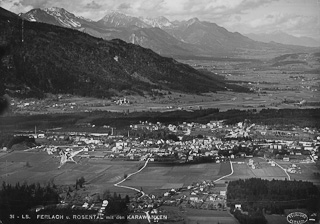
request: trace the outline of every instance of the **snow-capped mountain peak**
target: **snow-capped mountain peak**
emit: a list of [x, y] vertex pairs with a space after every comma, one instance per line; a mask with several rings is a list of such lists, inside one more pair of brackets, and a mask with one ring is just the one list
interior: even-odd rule
[[160, 27], [158, 28], [168, 27], [173, 25], [166, 17], [162, 16], [154, 18], [143, 18], [141, 17], [140, 19], [147, 24], [153, 27]]
[[56, 7], [50, 7], [52, 8], [38, 9], [34, 9], [28, 12], [21, 15], [24, 18], [30, 21], [39, 22], [45, 22], [56, 25], [60, 25], [64, 27], [73, 28], [77, 28], [81, 27], [81, 23], [78, 21], [78, 17], [62, 8]]
[[118, 11], [110, 11], [100, 20], [97, 22], [104, 24], [105, 26], [116, 27], [124, 27], [135, 26], [143, 28], [150, 27], [150, 26], [140, 19], [136, 17], [133, 17], [122, 13]]

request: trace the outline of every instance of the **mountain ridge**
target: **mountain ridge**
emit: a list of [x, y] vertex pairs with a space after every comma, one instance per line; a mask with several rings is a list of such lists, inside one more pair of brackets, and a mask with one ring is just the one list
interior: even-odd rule
[[[84, 96], [105, 97], [127, 94], [138, 94], [142, 95], [155, 89], [171, 91], [194, 93], [223, 91], [230, 89], [237, 91], [249, 91], [245, 88], [228, 84], [213, 75], [209, 75], [194, 69], [188, 65], [182, 64], [171, 58], [162, 57], [151, 50], [117, 39], [109, 41], [94, 37], [80, 31], [44, 23], [24, 21], [16, 15], [11, 14], [0, 7], [0, 27], [3, 32], [1, 39], [5, 39], [5, 59], [1, 61], [0, 66], [5, 92], [18, 96], [41, 97], [46, 93], [65, 93]], [[22, 24], [23, 26], [23, 40], [22, 37]]]
[[[49, 20], [44, 16], [38, 19], [38, 22], [49, 23], [60, 26], [67, 27], [64, 23], [69, 24], [80, 23], [81, 26], [74, 26], [72, 28], [99, 38], [109, 40], [117, 38], [130, 43], [138, 44], [144, 48], [148, 48], [164, 56], [175, 57], [179, 56], [198, 57], [208, 56], [209, 57], [243, 57], [247, 58], [249, 54], [255, 57], [265, 58], [266, 53], [273, 57], [285, 54], [314, 51], [314, 48], [292, 45], [286, 45], [273, 42], [266, 43], [253, 40], [237, 32], [231, 32], [215, 23], [205, 21], [201, 21], [197, 18], [192, 18], [188, 20], [170, 22], [166, 17], [158, 17], [151, 19], [127, 15], [118, 11], [111, 11], [101, 19], [97, 21], [86, 20], [71, 13], [75, 17], [71, 16], [75, 21], [69, 21], [69, 16], [65, 16], [66, 21], [61, 22], [62, 17], [53, 16], [48, 14]], [[21, 18], [29, 18], [25, 15], [21, 14]], [[61, 11], [59, 8], [53, 8], [56, 10]], [[159, 31], [153, 28], [159, 28]], [[135, 37], [141, 35], [138, 39]]]
[[254, 40], [264, 42], [266, 43], [273, 42], [284, 44], [296, 45], [297, 46], [316, 47], [320, 47], [320, 41], [318, 41], [310, 37], [306, 37], [302, 36], [303, 37], [297, 37], [286, 33], [282, 31], [273, 31], [275, 32], [267, 33], [258, 33], [260, 34], [251, 33], [245, 34], [245, 35]]
[[[97, 37], [109, 40], [116, 38], [122, 39], [127, 42], [132, 42], [132, 37], [140, 28], [140, 32], [146, 31], [144, 29], [153, 29], [145, 34], [156, 32], [153, 28], [159, 28], [163, 31], [156, 31], [158, 35], [145, 36], [138, 41], [142, 47], [149, 48], [165, 56], [181, 55], [190, 56], [194, 55], [199, 56], [240, 56], [249, 51], [260, 51], [262, 55], [266, 50], [276, 52], [281, 51], [281, 54], [286, 53], [291, 53], [302, 50], [297, 47], [258, 42], [250, 39], [237, 32], [230, 32], [226, 29], [214, 23], [199, 20], [198, 18], [192, 18], [186, 21], [176, 21], [170, 22], [166, 17], [159, 17], [151, 19], [140, 17], [129, 16], [117, 11], [112, 11], [97, 21], [92, 21], [84, 20], [76, 16], [71, 18], [82, 25], [73, 28]], [[58, 21], [54, 25], [64, 26], [60, 17], [56, 17], [48, 14], [50, 21], [45, 17], [38, 18], [38, 22], [50, 23], [54, 20]], [[172, 41], [167, 45], [163, 44], [172, 37], [176, 39], [177, 46], [173, 47]], [[30, 13], [32, 10], [20, 16], [30, 20]], [[70, 24], [71, 22], [64, 21], [64, 23]], [[168, 39], [168, 34], [172, 36]]]

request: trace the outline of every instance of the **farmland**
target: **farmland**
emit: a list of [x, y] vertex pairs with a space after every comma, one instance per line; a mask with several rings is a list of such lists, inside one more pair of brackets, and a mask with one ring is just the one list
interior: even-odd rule
[[[125, 174], [129, 174], [137, 171], [144, 162], [113, 161], [109, 159], [100, 159], [76, 158], [77, 164], [73, 163], [67, 163], [58, 170], [59, 162], [59, 158], [51, 156], [43, 152], [30, 152], [19, 151], [1, 155], [0, 160], [0, 181], [6, 181], [7, 183], [26, 182], [31, 183], [36, 182], [45, 183], [52, 181], [57, 184], [63, 185], [74, 184], [78, 178], [83, 177], [90, 188], [90, 192], [102, 192], [106, 189], [124, 194], [130, 194], [134, 193], [132, 190], [116, 187], [113, 185], [123, 179]], [[215, 180], [232, 172], [228, 161], [224, 163], [182, 164], [173, 164], [150, 163], [139, 173], [128, 178], [122, 185], [134, 187], [138, 189], [142, 188], [147, 193], [162, 193], [168, 189], [185, 187], [195, 182], [206, 180]], [[284, 171], [277, 166], [273, 167], [264, 160], [259, 158], [253, 158], [254, 162], [259, 165], [254, 170], [247, 164], [249, 159], [237, 159], [232, 162], [234, 173], [218, 182], [255, 177], [265, 179], [285, 179], [287, 176]], [[291, 179], [302, 180], [308, 180], [318, 184], [319, 180], [312, 174], [317, 171], [317, 167], [313, 164], [299, 164], [302, 174], [290, 174]], [[291, 163], [280, 162], [278, 163], [286, 169]]]
[[[43, 152], [30, 152], [19, 151], [6, 154], [0, 157], [0, 165], [1, 169], [0, 178], [0, 182], [5, 181], [12, 184], [19, 182], [26, 182], [31, 183], [35, 182], [46, 183], [50, 181], [60, 185], [65, 185], [74, 184], [78, 178], [84, 177], [91, 192], [102, 192], [107, 189], [113, 191], [124, 194], [130, 194], [135, 192], [125, 189], [116, 187], [113, 185], [123, 179], [125, 174], [129, 174], [138, 170], [138, 169], [144, 162], [113, 161], [109, 159], [100, 159], [76, 158], [77, 164], [73, 163], [67, 163], [58, 170], [59, 162], [59, 157], [55, 158]], [[194, 182], [205, 180], [214, 180], [230, 173], [231, 171], [229, 162], [219, 164], [213, 163], [200, 164], [170, 165], [153, 163], [149, 164], [141, 173], [134, 175], [122, 184], [140, 189], [142, 187], [146, 193], [151, 193], [162, 192], [168, 189], [177, 188], [189, 185]]]
[[[188, 224], [216, 224], [220, 223], [231, 224], [237, 224], [238, 222], [237, 220], [226, 211], [207, 210], [203, 210], [187, 208], [184, 213], [180, 215], [184, 217]], [[179, 214], [181, 213], [179, 209], [177, 207], [173, 207], [163, 206], [163, 208], [174, 213]]]
[[232, 175], [228, 177], [224, 179], [226, 180], [233, 180], [249, 178], [259, 178], [271, 180], [274, 179], [283, 179], [287, 178], [287, 176], [283, 170], [276, 166], [273, 167], [264, 160], [259, 158], [252, 158], [254, 162], [259, 164], [258, 168], [254, 169], [253, 169], [247, 164], [249, 160], [250, 159], [239, 159], [233, 162], [233, 167], [234, 171], [233, 175]]
[[309, 181], [317, 185], [320, 185], [320, 178], [315, 176], [314, 173], [315, 173], [319, 172], [319, 168], [317, 167], [315, 163], [297, 163], [280, 161], [277, 163], [282, 166], [282, 167], [286, 169], [290, 167], [293, 163], [294, 164], [301, 169], [299, 173], [289, 173], [290, 176], [292, 180], [298, 180]]
[[38, 182], [43, 184], [53, 180], [55, 184], [64, 185], [75, 184], [76, 180], [81, 177], [84, 177], [89, 187], [88, 189], [91, 193], [96, 192], [102, 192], [107, 189], [111, 191], [111, 192], [116, 191], [123, 194], [132, 193], [131, 191], [120, 189], [112, 185], [122, 179], [125, 173], [129, 173], [133, 170], [138, 170], [141, 163], [139, 162], [135, 162], [113, 161], [106, 159], [97, 160], [77, 157], [76, 159], [77, 163], [67, 163], [59, 169], [60, 159], [49, 155], [43, 152], [25, 152], [21, 151], [19, 152], [15, 152], [9, 153], [0, 157], [0, 165], [1, 169], [0, 176], [0, 182], [5, 181], [8, 183], [14, 184], [18, 182], [25, 182], [29, 183]]
[[147, 193], [152, 193], [157, 194], [173, 188], [180, 188], [184, 186], [188, 186], [194, 182], [197, 182], [205, 180], [214, 180], [219, 178], [230, 173], [231, 171], [229, 162], [219, 164], [215, 163], [195, 164], [173, 165], [159, 164], [155, 163], [153, 164], [149, 164], [143, 171], [124, 182], [124, 185], [138, 188], [142, 187], [143, 190]]
[[[244, 93], [237, 93], [230, 91], [225, 91], [209, 92], [198, 94], [193, 94], [156, 89], [157, 94], [131, 95], [115, 97], [111, 99], [99, 99], [95, 98], [66, 95], [52, 96], [41, 100], [27, 99], [23, 100], [17, 99], [13, 99], [12, 111], [19, 114], [29, 113], [34, 114], [61, 113], [69, 113], [89, 111], [102, 111], [123, 112], [124, 110], [135, 111], [162, 111], [160, 112], [175, 110], [179, 108], [190, 108], [195, 109], [218, 108], [222, 111], [233, 109], [238, 109], [253, 108], [258, 110], [264, 108], [295, 108], [298, 106], [304, 108], [313, 108], [319, 106], [319, 79], [317, 71], [319, 67], [319, 57], [315, 54], [298, 54], [296, 55], [302, 63], [285, 64], [287, 59], [276, 58], [264, 61], [252, 60], [239, 61], [230, 59], [222, 60], [217, 59], [207, 60], [190, 59], [186, 60], [178, 60], [181, 62], [203, 71], [210, 71], [212, 76], [227, 82], [227, 83], [240, 85], [252, 90], [252, 92]], [[120, 98], [125, 97], [130, 103], [118, 105], [114, 102]], [[303, 101], [303, 104], [298, 104]]]
[[[102, 192], [106, 189], [120, 193], [127, 194], [135, 193], [127, 189], [115, 187], [114, 184], [123, 179], [125, 174], [129, 174], [138, 170], [138, 168], [144, 163], [142, 162], [113, 161], [109, 159], [100, 159], [76, 158], [77, 164], [71, 163], [67, 163], [58, 170], [59, 162], [59, 158], [55, 158], [43, 152], [25, 152], [22, 151], [5, 154], [0, 157], [0, 166], [1, 170], [0, 177], [0, 181], [5, 181], [9, 183], [24, 182], [35, 182], [46, 183], [53, 180], [54, 183], [63, 185], [74, 184], [77, 179], [83, 176], [90, 187], [91, 191]], [[195, 182], [206, 180], [215, 180], [223, 176], [232, 173], [229, 162], [224, 163], [184, 164], [179, 164], [173, 165], [157, 163], [149, 163], [147, 167], [139, 173], [132, 176], [123, 183], [124, 185], [142, 189], [147, 193], [161, 193], [169, 189], [187, 186]], [[253, 158], [254, 162], [259, 164], [258, 168], [253, 169], [247, 164], [249, 159], [239, 159], [232, 162], [234, 171], [232, 175], [223, 179], [219, 182], [255, 177], [265, 179], [284, 179], [288, 177], [283, 170], [276, 166], [273, 167], [264, 160], [259, 158]], [[301, 180], [308, 180], [314, 182], [320, 182], [312, 174], [318, 169], [312, 164], [298, 164], [302, 169], [302, 174], [290, 174], [292, 179]], [[286, 168], [287, 164], [282, 163], [282, 167]]]

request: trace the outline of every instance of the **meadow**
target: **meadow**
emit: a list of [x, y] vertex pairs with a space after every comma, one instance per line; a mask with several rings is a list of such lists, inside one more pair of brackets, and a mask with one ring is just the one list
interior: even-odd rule
[[282, 167], [286, 169], [290, 167], [292, 163], [293, 165], [294, 163], [297, 167], [301, 167], [300, 168], [301, 173], [289, 173], [291, 180], [296, 180], [309, 181], [315, 184], [316, 185], [320, 185], [320, 178], [314, 175], [314, 173], [318, 173], [319, 172], [319, 168], [317, 167], [315, 163], [305, 163], [287, 162], [279, 161], [278, 164], [282, 166]]
[[247, 158], [245, 159], [237, 159], [237, 160], [233, 162], [233, 167], [234, 171], [233, 175], [229, 176], [224, 179], [229, 181], [234, 180], [252, 178], [258, 178], [271, 180], [274, 179], [280, 179], [284, 180], [287, 176], [284, 171], [277, 166], [273, 167], [264, 160], [260, 158], [252, 158], [255, 164], [258, 164], [258, 168], [254, 169], [253, 169], [248, 165], [249, 159]]
[[162, 193], [173, 188], [177, 188], [186, 187], [191, 184], [197, 182], [205, 180], [215, 180], [227, 174], [231, 173], [230, 162], [217, 164], [217, 163], [190, 164], [181, 164], [173, 165], [153, 163], [149, 163], [147, 167], [141, 172], [131, 177], [122, 184], [140, 189], [141, 188], [147, 193], [151, 193], [155, 194]]
[[84, 177], [88, 186], [89, 193], [93, 193], [98, 192], [102, 193], [107, 189], [111, 192], [116, 192], [125, 194], [129, 193], [133, 193], [132, 191], [116, 187], [113, 185], [125, 177], [123, 175], [137, 170], [143, 162], [112, 161], [108, 159], [100, 159], [100, 160], [76, 157], [77, 163], [65, 163], [59, 170], [60, 161], [60, 157], [55, 157], [44, 152], [35, 152], [15, 151], [7, 154], [3, 154], [0, 158], [0, 182], [4, 181], [10, 184], [22, 183], [24, 182], [31, 183], [38, 182], [42, 184], [45, 184], [52, 181], [58, 185], [75, 185], [77, 179]]

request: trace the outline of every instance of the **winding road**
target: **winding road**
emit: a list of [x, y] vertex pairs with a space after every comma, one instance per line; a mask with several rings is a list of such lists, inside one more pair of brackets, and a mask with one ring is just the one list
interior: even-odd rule
[[[285, 172], [288, 178], [288, 180], [291, 180], [291, 178], [286, 169], [285, 169], [276, 162], [273, 160], [274, 163], [281, 169]], [[264, 157], [258, 157], [262, 159], [263, 159], [267, 161]]]
[[213, 182], [217, 182], [223, 179], [224, 178], [225, 178], [232, 175], [234, 172], [233, 166], [231, 160], [229, 160], [231, 169], [231, 173], [221, 177], [213, 181]]
[[116, 187], [124, 188], [128, 189], [133, 190], [142, 194], [141, 196], [142, 198], [145, 194], [146, 195], [143, 191], [136, 188], [123, 185], [119, 185], [128, 179], [130, 177], [141, 172], [147, 165], [150, 159], [148, 158], [145, 163], [143, 167], [142, 167], [137, 171], [133, 173], [129, 174], [122, 180], [115, 184], [113, 185]]
[[[128, 176], [117, 183], [113, 185], [116, 187], [118, 187], [132, 190], [138, 192], [142, 194], [141, 197], [145, 195], [146, 195], [143, 191], [133, 187], [122, 185], [120, 185], [130, 177], [141, 172], [147, 165], [150, 159], [148, 158], [145, 163], [143, 167], [142, 167], [137, 171], [133, 173], [126, 175]], [[217, 182], [223, 179], [224, 178], [231, 176], [234, 172], [233, 166], [231, 160], [229, 160], [231, 169], [231, 173], [223, 176], [213, 181], [216, 182]]]

